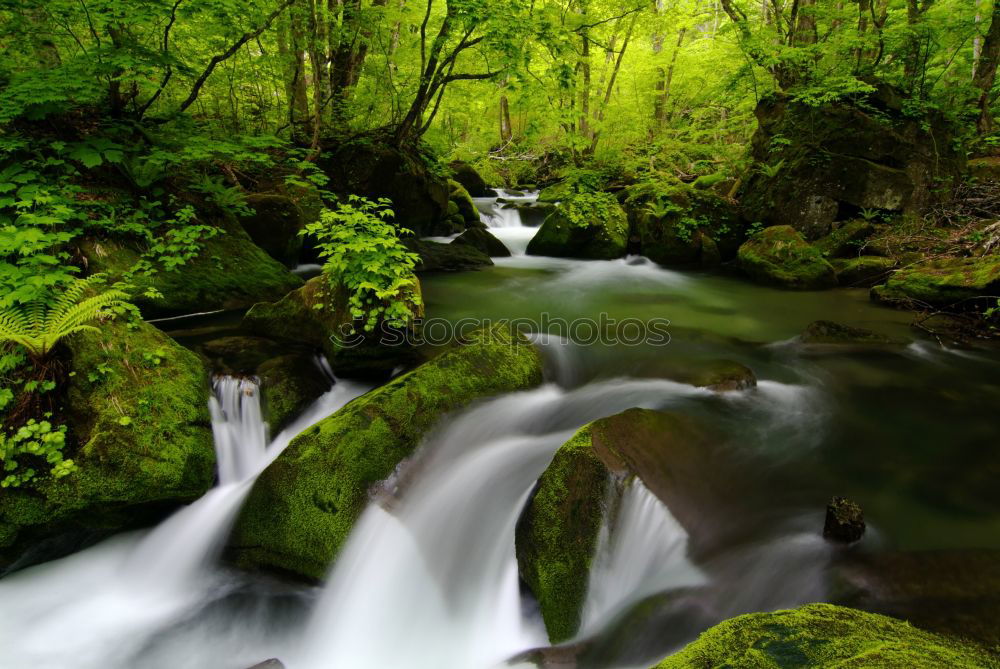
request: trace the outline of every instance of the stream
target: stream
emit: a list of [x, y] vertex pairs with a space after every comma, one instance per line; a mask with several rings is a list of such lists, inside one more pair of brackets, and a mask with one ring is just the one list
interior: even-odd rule
[[[270, 439], [254, 380], [218, 377], [211, 406], [219, 473], [218, 486], [153, 529], [118, 536], [74, 555], [13, 574], [0, 582], [0, 666], [7, 669], [242, 669], [276, 656], [290, 669], [490, 669], [511, 665], [530, 667], [531, 650], [548, 646], [535, 602], [519, 586], [514, 549], [514, 527], [536, 481], [559, 446], [586, 422], [634, 407], [684, 412], [715, 427], [724, 437], [706, 457], [717, 465], [681, 485], [701, 520], [698, 536], [689, 536], [671, 509], [636, 481], [605, 520], [591, 572], [578, 646], [580, 668], [621, 669], [648, 667], [725, 617], [831, 599], [827, 574], [837, 550], [821, 538], [825, 505], [832, 495], [845, 495], [862, 503], [870, 529], [855, 551], [1000, 548], [1000, 460], [994, 442], [1000, 394], [998, 354], [947, 350], [912, 334], [909, 314], [873, 305], [864, 291], [786, 292], [707, 272], [667, 270], [639, 257], [597, 262], [524, 255], [535, 228], [524, 224], [519, 209], [482, 197], [475, 202], [489, 228], [513, 253], [483, 271], [422, 277], [427, 316], [446, 319], [580, 319], [603, 313], [615, 319], [670, 320], [667, 345], [586, 344], [587, 334], [550, 328], [533, 336], [546, 362], [546, 382], [539, 388], [489, 399], [445, 419], [424, 441], [416, 457], [418, 473], [389, 504], [372, 502], [322, 586], [308, 587], [233, 570], [218, 561], [227, 533], [255, 478], [297, 434], [371, 388], [341, 378], [287, 429]], [[870, 328], [912, 342], [896, 351], [819, 354], [800, 345], [795, 336], [817, 318]], [[685, 372], [718, 358], [750, 366], [759, 380], [755, 388], [721, 394], [680, 382]], [[508, 202], [531, 206], [534, 194], [500, 193]]]

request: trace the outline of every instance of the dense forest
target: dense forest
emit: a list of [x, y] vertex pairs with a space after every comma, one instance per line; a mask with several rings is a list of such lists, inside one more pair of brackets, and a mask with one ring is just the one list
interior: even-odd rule
[[0, 0], [0, 667], [12, 669], [357, 669], [917, 667], [1000, 667], [1000, 455], [996, 454], [1000, 317], [1000, 0]]

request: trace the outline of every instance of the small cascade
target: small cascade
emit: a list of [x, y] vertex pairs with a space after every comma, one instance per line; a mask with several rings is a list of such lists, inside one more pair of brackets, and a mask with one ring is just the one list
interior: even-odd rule
[[253, 472], [264, 458], [268, 440], [268, 430], [262, 416], [259, 381], [255, 379], [221, 376], [214, 379], [214, 395], [209, 401], [219, 473], [219, 485], [226, 485], [243, 480]]
[[610, 509], [599, 539], [591, 572], [582, 618], [580, 636], [586, 636], [598, 631], [618, 614], [649, 596], [672, 589], [703, 585], [707, 578], [687, 557], [688, 536], [666, 506], [638, 480], [628, 482], [619, 502]]

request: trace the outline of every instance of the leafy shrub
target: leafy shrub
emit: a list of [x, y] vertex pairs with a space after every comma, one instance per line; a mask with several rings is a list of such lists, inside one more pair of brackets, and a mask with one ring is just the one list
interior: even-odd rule
[[319, 221], [308, 225], [300, 234], [309, 235], [317, 241], [320, 257], [325, 259], [324, 270], [332, 287], [342, 286], [347, 289], [350, 312], [355, 319], [363, 319], [365, 331], [371, 331], [380, 319], [394, 327], [404, 326], [415, 316], [414, 309], [421, 304], [413, 269], [418, 259], [417, 254], [409, 252], [400, 240], [400, 234], [413, 234], [408, 230], [397, 227], [389, 221], [394, 217], [390, 200], [383, 198], [375, 202], [352, 194], [347, 202], [321, 212]]
[[61, 478], [79, 469], [71, 459], [64, 459], [63, 450], [65, 445], [66, 425], [54, 426], [47, 420], [37, 421], [33, 419], [10, 434], [0, 433], [0, 456], [6, 476], [0, 480], [0, 488], [18, 487], [35, 479], [38, 473], [34, 465], [23, 465], [24, 457], [30, 462], [44, 461], [50, 467], [48, 473], [54, 478]]
[[559, 207], [564, 216], [574, 227], [605, 226], [613, 221], [617, 232], [623, 234], [627, 233], [623, 217], [617, 215], [619, 207], [617, 200], [612, 194], [600, 191], [594, 192], [578, 192], [570, 196], [561, 202]]

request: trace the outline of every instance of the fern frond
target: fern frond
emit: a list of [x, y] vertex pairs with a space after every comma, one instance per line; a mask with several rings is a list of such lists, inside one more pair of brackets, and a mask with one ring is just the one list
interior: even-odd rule
[[61, 337], [70, 334], [82, 325], [97, 318], [107, 309], [122, 304], [128, 297], [125, 293], [119, 290], [111, 290], [86, 299], [72, 306], [53, 319], [46, 323], [46, 333], [56, 334]]

